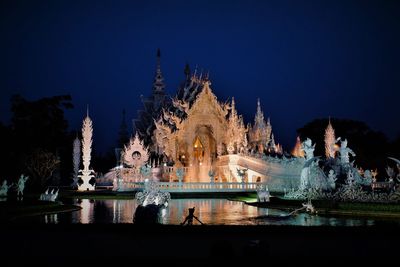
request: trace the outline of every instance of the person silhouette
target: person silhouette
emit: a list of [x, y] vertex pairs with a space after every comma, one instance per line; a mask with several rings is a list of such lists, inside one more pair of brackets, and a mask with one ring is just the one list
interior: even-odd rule
[[185, 218], [184, 222], [181, 223], [181, 225], [185, 225], [186, 221], [188, 226], [193, 224], [193, 219], [196, 219], [201, 225], [205, 225], [195, 216], [194, 215], [195, 207], [187, 209], [189, 210], [189, 215]]

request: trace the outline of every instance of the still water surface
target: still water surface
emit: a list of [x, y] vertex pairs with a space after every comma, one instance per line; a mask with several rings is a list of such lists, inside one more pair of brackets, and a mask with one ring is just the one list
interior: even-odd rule
[[[162, 210], [160, 220], [162, 224], [169, 224], [176, 225], [183, 222], [188, 213], [188, 208], [195, 207], [195, 214], [203, 223], [211, 225], [286, 225], [309, 226], [368, 226], [377, 224], [379, 222], [373, 219], [363, 218], [354, 218], [315, 216], [309, 215], [305, 213], [301, 213], [288, 219], [280, 220], [267, 219], [261, 217], [267, 215], [273, 215], [286, 214], [286, 211], [271, 209], [254, 207], [241, 202], [231, 201], [224, 199], [172, 199], [169, 204], [168, 208]], [[82, 207], [80, 211], [39, 216], [34, 219], [44, 223], [81, 223], [85, 224], [96, 223], [133, 223], [133, 219], [137, 204], [135, 200], [99, 200], [79, 199], [72, 202]], [[198, 224], [195, 220], [193, 224]]]

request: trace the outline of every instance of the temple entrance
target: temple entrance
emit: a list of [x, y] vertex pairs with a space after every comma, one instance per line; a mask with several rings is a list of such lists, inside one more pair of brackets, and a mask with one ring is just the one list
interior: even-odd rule
[[201, 125], [196, 128], [194, 138], [192, 145], [191, 152], [192, 156], [191, 158], [190, 169], [188, 177], [190, 182], [209, 182], [210, 180], [208, 173], [212, 168], [214, 162], [215, 162], [217, 154], [216, 153], [216, 143], [215, 139], [213, 135], [212, 127], [208, 125]]

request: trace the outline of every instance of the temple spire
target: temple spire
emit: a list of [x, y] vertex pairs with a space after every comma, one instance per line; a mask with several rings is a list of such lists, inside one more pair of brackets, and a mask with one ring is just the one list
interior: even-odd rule
[[258, 97], [257, 104], [257, 110], [255, 118], [255, 125], [260, 126], [264, 124], [264, 115], [261, 109], [260, 99]]
[[157, 61], [156, 72], [153, 84], [153, 92], [156, 93], [163, 93], [165, 88], [164, 81], [161, 70], [161, 53], [159, 48], [157, 51]]

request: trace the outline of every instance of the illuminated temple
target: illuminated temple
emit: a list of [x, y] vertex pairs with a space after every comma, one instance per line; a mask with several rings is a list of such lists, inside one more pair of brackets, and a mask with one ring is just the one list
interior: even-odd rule
[[[298, 179], [302, 163], [295, 158], [287, 157], [283, 154], [282, 147], [275, 142], [270, 119], [265, 120], [261, 107], [260, 99], [256, 103], [254, 124], [245, 124], [242, 116], [237, 113], [234, 98], [226, 102], [220, 102], [214, 94], [209, 76], [190, 72], [189, 66], [185, 66], [185, 79], [174, 98], [169, 97], [165, 92], [165, 86], [160, 64], [160, 51], [157, 51], [157, 64], [152, 93], [148, 98], [142, 97], [143, 109], [138, 111], [137, 117], [133, 121], [135, 137], [122, 153], [124, 168], [119, 170], [122, 180], [118, 183], [141, 182], [145, 175], [142, 170], [145, 163], [156, 174], [162, 182], [177, 182], [180, 178], [177, 170], [182, 169], [182, 182], [197, 183], [244, 183], [269, 182], [272, 187], [274, 183], [279, 187], [290, 186], [294, 178]], [[133, 144], [141, 149], [132, 149]], [[132, 158], [136, 158], [137, 163], [133, 164]], [[144, 152], [146, 156], [139, 160]], [[244, 170], [245, 176], [239, 175]]]

